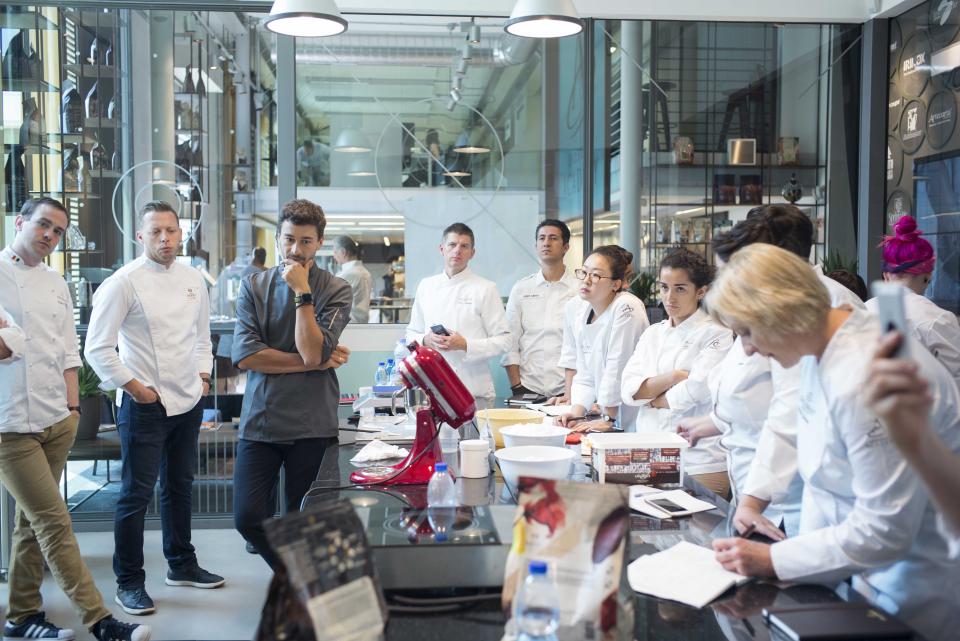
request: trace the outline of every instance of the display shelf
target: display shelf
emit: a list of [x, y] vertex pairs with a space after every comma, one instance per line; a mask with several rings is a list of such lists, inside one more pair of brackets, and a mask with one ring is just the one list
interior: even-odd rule
[[114, 65], [98, 65], [81, 63], [79, 64], [66, 64], [62, 65], [63, 69], [67, 72], [86, 79], [111, 80], [115, 78], [117, 74], [117, 67]]
[[4, 79], [2, 82], [3, 92], [28, 93], [59, 93], [58, 86], [45, 80], [33, 79]]
[[105, 117], [88, 117], [84, 119], [84, 125], [85, 129], [103, 129], [107, 128], [112, 129], [117, 127], [118, 123], [116, 119], [112, 119]]
[[54, 31], [58, 30], [58, 25], [40, 13], [32, 11], [14, 11], [15, 7], [6, 7], [0, 14], [0, 28], [5, 29], [36, 30]]
[[41, 155], [57, 155], [61, 153], [59, 149], [46, 145], [22, 145], [15, 143], [4, 143], [4, 152], [9, 153], [17, 151]]
[[31, 197], [49, 196], [59, 199], [86, 200], [99, 200], [102, 196], [88, 192], [70, 191], [48, 190], [31, 190], [27, 192]]

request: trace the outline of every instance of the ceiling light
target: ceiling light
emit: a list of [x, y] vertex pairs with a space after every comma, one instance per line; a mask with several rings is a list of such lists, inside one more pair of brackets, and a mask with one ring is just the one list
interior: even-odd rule
[[490, 153], [490, 148], [475, 144], [471, 144], [470, 133], [468, 130], [463, 130], [454, 143], [454, 151], [460, 153], [471, 154]]
[[387, 236], [383, 236], [383, 242], [386, 247], [390, 247], [391, 243], [389, 237]]
[[458, 64], [456, 72], [457, 75], [464, 76], [466, 75], [469, 64], [468, 60], [461, 59]]
[[320, 37], [336, 35], [346, 31], [348, 23], [341, 16], [335, 0], [275, 0], [268, 16], [264, 21], [264, 25], [270, 30], [279, 34], [300, 37]]
[[583, 24], [579, 17], [572, 0], [517, 0], [509, 19], [504, 24], [504, 31], [516, 36], [535, 38], [554, 38], [574, 35], [583, 31]]
[[448, 111], [452, 112], [456, 107], [458, 103], [457, 101], [452, 98], [448, 101], [448, 102], [446, 107]]
[[347, 127], [341, 131], [337, 137], [334, 147], [334, 151], [346, 153], [357, 153], [370, 152], [372, 148], [364, 133], [354, 127]]
[[466, 61], [472, 60], [472, 49], [469, 43], [464, 43], [462, 47], [461, 54], [461, 59]]
[[454, 87], [450, 91], [451, 99], [457, 102], [461, 101], [462, 95], [460, 90]]
[[480, 44], [481, 36], [481, 29], [479, 25], [474, 22], [470, 28], [469, 33], [467, 39], [468, 43], [475, 46]]
[[615, 46], [610, 46], [609, 49], [609, 53], [612, 54], [613, 54], [617, 51], [617, 47]]
[[348, 175], [354, 177], [368, 177], [377, 176], [374, 170], [371, 156], [368, 154], [357, 154], [351, 161], [348, 170]]
[[454, 75], [451, 81], [452, 88], [459, 90], [462, 90], [463, 80], [463, 76]]
[[466, 177], [471, 176], [470, 172], [458, 170], [453, 170], [449, 171], [442, 172], [444, 176], [453, 177]]

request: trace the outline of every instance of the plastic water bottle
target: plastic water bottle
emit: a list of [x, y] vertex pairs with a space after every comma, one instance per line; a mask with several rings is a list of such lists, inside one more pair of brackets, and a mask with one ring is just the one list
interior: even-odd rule
[[394, 378], [395, 362], [393, 358], [389, 358], [387, 362], [386, 369], [386, 380], [388, 385], [394, 385]]
[[528, 567], [528, 575], [521, 586], [515, 599], [514, 612], [520, 641], [544, 641], [556, 639], [555, 633], [559, 625], [559, 599], [555, 585], [548, 575], [548, 567], [544, 561], [531, 560]]
[[397, 343], [394, 350], [394, 367], [391, 375], [390, 384], [396, 386], [403, 385], [399, 366], [401, 361], [410, 353], [407, 347], [406, 338], [400, 338]]
[[381, 361], [378, 365], [375, 375], [375, 386], [383, 386], [388, 384], [387, 376], [385, 367], [385, 363]]
[[435, 464], [435, 470], [429, 481], [427, 491], [428, 517], [431, 526], [435, 534], [435, 539], [441, 542], [447, 540], [449, 532], [454, 524], [458, 502], [455, 484], [449, 472], [445, 462], [440, 461]]

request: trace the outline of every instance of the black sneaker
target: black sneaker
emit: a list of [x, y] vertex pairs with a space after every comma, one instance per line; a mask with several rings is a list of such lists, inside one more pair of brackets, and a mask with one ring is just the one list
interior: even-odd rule
[[135, 588], [129, 589], [118, 588], [115, 598], [115, 602], [127, 613], [133, 615], [146, 615], [154, 613], [156, 610], [154, 602], [147, 593], [143, 586]]
[[59, 628], [46, 620], [44, 612], [40, 612], [29, 617], [19, 624], [7, 620], [3, 632], [3, 641], [25, 641], [39, 639], [46, 639], [68, 641], [75, 639], [75, 634], [73, 630]]
[[198, 566], [193, 568], [177, 570], [169, 569], [165, 581], [168, 586], [186, 586], [207, 589], [217, 588], [223, 586], [225, 582], [224, 578], [220, 576], [207, 571]]
[[119, 621], [110, 615], [95, 624], [90, 631], [99, 641], [149, 641], [151, 634], [151, 630], [149, 626], [140, 624], [131, 624]]

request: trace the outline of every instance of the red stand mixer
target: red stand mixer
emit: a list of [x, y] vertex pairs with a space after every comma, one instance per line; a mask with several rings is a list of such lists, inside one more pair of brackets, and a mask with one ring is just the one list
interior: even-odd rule
[[409, 389], [421, 389], [427, 396], [430, 404], [417, 410], [415, 438], [408, 456], [401, 462], [393, 466], [376, 466], [353, 472], [350, 477], [351, 483], [373, 485], [400, 485], [427, 484], [434, 471], [435, 462], [442, 460], [442, 452], [438, 438], [440, 424], [445, 423], [455, 429], [475, 416], [476, 407], [474, 398], [447, 362], [439, 352], [413, 341], [408, 346], [410, 353], [395, 366], [399, 369], [404, 386]]

